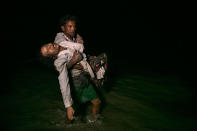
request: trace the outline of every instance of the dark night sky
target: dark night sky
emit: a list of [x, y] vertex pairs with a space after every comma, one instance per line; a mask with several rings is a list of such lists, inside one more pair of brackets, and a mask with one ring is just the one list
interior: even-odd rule
[[87, 3], [89, 2], [76, 2], [78, 1], [69, 2], [66, 0], [62, 2], [57, 1], [37, 2], [33, 1], [9, 2], [4, 6], [8, 7], [3, 11], [1, 11], [3, 17], [1, 26], [3, 27], [2, 33], [4, 34], [2, 39], [6, 41], [5, 48], [9, 50], [9, 58], [13, 57], [14, 62], [19, 63], [23, 61], [37, 57], [41, 45], [53, 41], [56, 33], [60, 31], [58, 24], [59, 18], [66, 13], [72, 13], [78, 16], [79, 20], [78, 31], [82, 36], [84, 38], [87, 51], [91, 54], [102, 52], [107, 52], [113, 62], [125, 63], [129, 65], [133, 65], [159, 67], [167, 66], [168, 67], [173, 67], [187, 63], [188, 66], [193, 65], [196, 55], [191, 40], [186, 37], [188, 34], [189, 29], [194, 23], [189, 22], [194, 18], [189, 17], [193, 11], [191, 7], [189, 10], [185, 3], [159, 3], [141, 2], [132, 3], [123, 1], [107, 3], [100, 1]]

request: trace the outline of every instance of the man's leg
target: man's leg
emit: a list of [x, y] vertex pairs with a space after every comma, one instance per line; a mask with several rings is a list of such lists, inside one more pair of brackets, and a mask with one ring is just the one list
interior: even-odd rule
[[99, 114], [100, 112], [100, 108], [101, 100], [98, 98], [91, 100], [92, 106], [92, 111], [91, 109], [92, 113], [92, 114], [87, 116], [86, 118], [88, 123], [97, 122], [102, 122], [103, 117]]
[[93, 115], [95, 116], [95, 115], [99, 114], [101, 101], [98, 97], [97, 99], [91, 100], [91, 102], [93, 105], [92, 106], [92, 110], [91, 110]]

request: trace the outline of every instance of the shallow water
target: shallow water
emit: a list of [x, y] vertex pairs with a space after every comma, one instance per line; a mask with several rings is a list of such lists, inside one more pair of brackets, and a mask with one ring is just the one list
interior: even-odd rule
[[6, 131], [29, 131], [33, 130], [60, 131], [64, 130], [69, 131], [69, 130], [76, 131], [80, 130], [89, 131], [121, 131], [130, 130], [135, 131], [176, 130], [183, 131], [196, 129], [195, 122], [196, 124], [196, 112], [192, 98], [192, 91], [184, 86], [183, 86], [177, 76], [168, 74], [166, 75], [157, 75], [149, 73], [144, 74], [135, 72], [136, 73], [128, 72], [117, 75], [110, 78], [111, 82], [108, 86], [110, 86], [109, 90], [101, 89], [101, 93], [103, 97], [103, 104], [102, 115], [104, 116], [104, 120], [100, 123], [93, 123], [89, 124], [85, 123], [71, 124], [72, 125], [66, 124], [66, 111], [63, 104], [57, 78], [57, 74], [55, 72], [48, 70], [44, 70], [43, 67], [36, 65], [21, 67], [14, 73], [10, 79], [9, 88], [1, 97], [1, 102], [4, 105], [0, 108], [3, 113], [2, 122], [2, 128]]

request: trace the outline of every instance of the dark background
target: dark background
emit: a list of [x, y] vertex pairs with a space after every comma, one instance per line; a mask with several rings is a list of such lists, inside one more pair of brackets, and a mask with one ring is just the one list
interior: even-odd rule
[[70, 1], [66, 0], [64, 1], [38, 1], [40, 2], [32, 1], [10, 1], [2, 5], [6, 8], [1, 10], [2, 17], [1, 21], [2, 30], [1, 28], [2, 38], [2, 61], [7, 64], [2, 64], [5, 74], [14, 67], [17, 71], [16, 65], [31, 60], [38, 59], [41, 45], [54, 41], [55, 34], [60, 31], [58, 23], [61, 16], [65, 14], [74, 14], [79, 18], [78, 33], [84, 38], [86, 50], [90, 55], [95, 55], [105, 51], [108, 55], [114, 71], [136, 67], [149, 70], [153, 72], [166, 73], [175, 73], [186, 79], [192, 80], [196, 70], [196, 66], [195, 62], [196, 58], [196, 51], [194, 47], [195, 41], [191, 38], [195, 35], [194, 8], [192, 8], [192, 4], [176, 2], [172, 3], [138, 2], [128, 2], [126, 1], [110, 2], [99, 1], [89, 2]]
[[182, 2], [168, 2], [164, 3], [144, 1], [136, 2], [126, 1], [122, 0], [110, 2], [108, 0], [100, 1], [84, 2], [85, 0], [78, 1], [74, 0], [55, 1], [39, 1], [33, 0], [19, 1], [15, 1], [8, 1], [1, 3], [1, 52], [1, 74], [0, 100], [2, 100], [0, 109], [3, 114], [1, 117], [1, 123], [3, 128], [14, 130], [32, 130], [48, 126], [49, 125], [44, 123], [52, 120], [63, 121], [60, 117], [63, 114], [56, 114], [60, 107], [63, 107], [60, 102], [61, 98], [59, 87], [55, 70], [45, 64], [44, 67], [40, 59], [40, 47], [44, 44], [54, 41], [55, 36], [60, 30], [58, 23], [61, 16], [65, 14], [74, 14], [79, 18], [78, 33], [84, 38], [86, 51], [90, 55], [96, 55], [102, 52], [106, 52], [109, 57], [109, 87], [104, 89], [112, 90], [112, 93], [107, 93], [109, 103], [106, 112], [106, 125], [107, 129], [130, 129], [128, 128], [137, 129], [168, 130], [172, 127], [172, 130], [195, 130], [196, 110], [196, 102], [197, 98], [196, 93], [196, 55], [196, 18], [195, 4]]

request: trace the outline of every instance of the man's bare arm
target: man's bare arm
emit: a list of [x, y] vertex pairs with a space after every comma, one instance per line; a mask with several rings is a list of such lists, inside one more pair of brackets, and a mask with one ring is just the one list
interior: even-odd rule
[[82, 60], [83, 57], [81, 53], [77, 51], [75, 51], [72, 58], [67, 65], [68, 70], [69, 69], [75, 64]]

